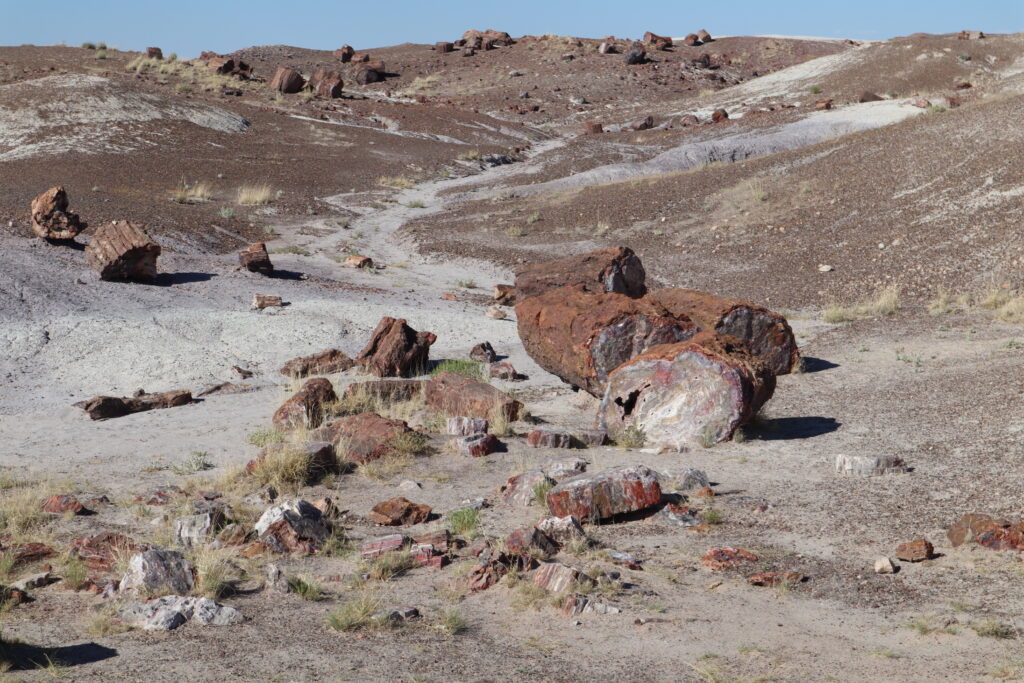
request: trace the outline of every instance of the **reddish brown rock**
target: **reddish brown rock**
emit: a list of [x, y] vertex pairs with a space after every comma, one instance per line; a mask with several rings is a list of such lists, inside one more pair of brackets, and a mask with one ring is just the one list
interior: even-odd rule
[[679, 120], [679, 125], [683, 127], [687, 127], [699, 125], [700, 123], [699, 119], [694, 115], [688, 114], [683, 116]]
[[868, 91], [864, 91], [858, 98], [858, 102], [861, 103], [880, 101], [884, 99], [872, 92]]
[[337, 400], [337, 396], [330, 381], [324, 378], [314, 378], [305, 382], [299, 391], [278, 408], [273, 417], [273, 424], [277, 427], [283, 429], [292, 429], [300, 427], [312, 429], [320, 426], [323, 422], [325, 406]]
[[73, 554], [82, 559], [91, 570], [106, 572], [112, 569], [117, 558], [138, 551], [146, 550], [150, 546], [143, 544], [139, 544], [129, 537], [116, 533], [107, 532], [94, 535], [78, 537], [73, 540], [69, 548], [69, 554]]
[[473, 30], [467, 30], [462, 37], [464, 44], [478, 49], [490, 49], [494, 47], [505, 47], [513, 45], [515, 42], [507, 32], [499, 31], [489, 29], [485, 31]]
[[374, 264], [371, 258], [362, 255], [352, 254], [345, 258], [344, 265], [347, 267], [359, 269], [372, 269]]
[[425, 371], [429, 358], [429, 349], [436, 339], [435, 334], [428, 332], [418, 332], [407, 325], [406, 320], [383, 317], [379, 323], [367, 345], [356, 358], [356, 362], [378, 377], [409, 377]]
[[102, 226], [95, 232], [85, 250], [86, 263], [104, 280], [121, 280], [145, 282], [152, 282], [157, 277], [157, 259], [161, 252], [161, 247], [147, 235], [143, 227], [126, 221], [115, 221]]
[[520, 381], [526, 378], [519, 373], [512, 364], [506, 361], [491, 363], [488, 366], [488, 374], [490, 378], [505, 381]]
[[252, 272], [256, 272], [268, 275], [273, 272], [273, 267], [268, 252], [264, 243], [255, 243], [239, 253], [239, 260], [242, 267], [246, 270]]
[[541, 469], [533, 469], [508, 478], [506, 483], [500, 488], [505, 501], [513, 505], [526, 506], [538, 503], [537, 496], [538, 490], [550, 489], [557, 483]]
[[158, 47], [146, 47], [147, 58], [161, 60], [163, 59], [162, 49]]
[[698, 38], [702, 44], [713, 42], [713, 38], [707, 30], [701, 29], [696, 34]]
[[303, 89], [306, 85], [305, 80], [299, 72], [289, 67], [281, 65], [277, 67], [269, 85], [270, 89], [286, 94], [292, 94], [297, 93]]
[[329, 99], [341, 97], [344, 83], [340, 73], [331, 70], [321, 69], [315, 69], [309, 82], [309, 86], [318, 96]]
[[356, 71], [355, 78], [358, 85], [365, 85], [375, 83], [384, 80], [382, 72], [368, 66], [364, 66]]
[[440, 53], [449, 53], [453, 51], [454, 47], [453, 43], [449, 42], [440, 41], [440, 42], [435, 43], [434, 49]]
[[661, 289], [648, 294], [646, 298], [662, 306], [672, 315], [684, 317], [697, 325], [700, 329], [734, 337], [745, 343], [750, 353], [766, 363], [775, 375], [787, 374], [800, 363], [800, 355], [795, 337], [785, 317], [753, 302], [723, 297], [697, 290], [677, 289]]
[[225, 75], [233, 73], [235, 69], [235, 63], [233, 59], [220, 56], [211, 56], [205, 60], [206, 67], [217, 74]]
[[714, 110], [711, 116], [712, 123], [718, 123], [725, 120], [729, 119], [729, 113], [724, 109], [721, 108]]
[[471, 592], [477, 592], [486, 590], [498, 582], [508, 572], [508, 567], [499, 561], [491, 561], [483, 562], [474, 567], [469, 577], [468, 586]]
[[831, 110], [833, 105], [833, 99], [823, 99], [815, 102], [815, 109], [820, 111], [825, 110]]
[[639, 465], [624, 467], [618, 467], [594, 473], [585, 473], [565, 480], [553, 487], [547, 494], [548, 508], [553, 515], [563, 517], [571, 515], [581, 520], [599, 520], [652, 507], [661, 503], [661, 492], [657, 474], [649, 468]]
[[614, 54], [618, 53], [618, 49], [616, 45], [612, 42], [605, 41], [598, 46], [598, 50], [599, 54]]
[[934, 556], [934, 549], [931, 543], [924, 539], [919, 539], [914, 541], [903, 543], [897, 546], [895, 555], [898, 559], [909, 562], [918, 562], [930, 559]]
[[355, 52], [353, 48], [349, 45], [345, 45], [333, 52], [334, 56], [338, 58], [343, 63], [347, 63], [351, 61]]
[[505, 284], [499, 284], [494, 287], [492, 296], [494, 301], [500, 304], [507, 305], [514, 305], [516, 301], [516, 292], [514, 286]]
[[930, 101], [924, 98], [915, 98], [910, 102], [912, 106], [925, 109], [929, 108], [931, 105]]
[[660, 36], [649, 31], [643, 35], [643, 42], [653, 45], [656, 49], [664, 51], [674, 46], [673, 40], [669, 37]]
[[0, 541], [0, 554], [12, 558], [15, 565], [33, 563], [47, 558], [57, 554], [54, 549], [42, 543], [35, 542], [21, 543], [6, 545]]
[[259, 541], [272, 551], [278, 553], [299, 553], [310, 554], [316, 551], [329, 535], [329, 528], [321, 511], [305, 500], [290, 500], [273, 506], [265, 510], [254, 526]]
[[156, 409], [163, 409], [186, 405], [192, 402], [192, 394], [187, 390], [174, 390], [166, 392], [152, 393], [138, 392], [132, 397], [98, 396], [72, 405], [83, 410], [94, 420], [113, 418], [129, 414]]
[[635, 121], [630, 124], [630, 128], [635, 131], [649, 130], [654, 127], [654, 120], [652, 116], [646, 116], [645, 118]]
[[620, 246], [534, 263], [523, 267], [516, 273], [515, 298], [519, 303], [549, 291], [579, 284], [588, 293], [614, 292], [634, 298], [642, 297], [647, 291], [645, 284], [646, 273], [640, 260], [630, 248]]
[[989, 515], [979, 514], [967, 514], [947, 529], [947, 535], [953, 547], [958, 547], [964, 543], [977, 542], [982, 535], [987, 534], [986, 538], [990, 543], [996, 540], [999, 536], [1004, 535], [1001, 530], [1010, 528], [1011, 524], [1007, 520], [994, 518]]
[[537, 428], [528, 433], [527, 440], [528, 445], [535, 448], [571, 448], [572, 444], [572, 437], [566, 430], [550, 428]]
[[486, 433], [488, 428], [488, 421], [485, 419], [460, 416], [447, 418], [446, 423], [446, 430], [447, 434], [455, 436], [472, 436]]
[[82, 505], [75, 496], [55, 494], [44, 500], [41, 507], [46, 512], [58, 514], [70, 513], [76, 515], [85, 515], [91, 512]]
[[472, 457], [483, 457], [488, 455], [497, 451], [500, 444], [499, 440], [492, 434], [478, 433], [461, 437], [454, 440], [456, 448], [460, 454]]
[[356, 363], [343, 352], [337, 349], [328, 349], [321, 352], [302, 357], [295, 358], [287, 362], [280, 370], [280, 374], [294, 378], [302, 378], [314, 375], [325, 375], [343, 372], [353, 367]]
[[396, 552], [401, 550], [409, 540], [404, 535], [398, 534], [393, 534], [383, 537], [371, 539], [364, 542], [360, 548], [360, 556], [364, 559], [372, 559], [391, 552]]
[[742, 341], [705, 331], [684, 342], [657, 346], [623, 364], [610, 373], [599, 412], [599, 424], [613, 439], [632, 428], [644, 433], [647, 446], [670, 448], [681, 451], [695, 444], [708, 445], [731, 439], [736, 429], [750, 420], [775, 391], [775, 376], [764, 362], [750, 354]]
[[312, 438], [335, 444], [339, 459], [354, 463], [364, 463], [381, 458], [393, 450], [397, 439], [412, 431], [404, 421], [388, 419], [375, 413], [368, 412], [337, 419], [312, 433]]
[[585, 121], [583, 124], [583, 135], [595, 135], [604, 133], [603, 126], [600, 122], [592, 121]]
[[485, 341], [473, 347], [469, 354], [470, 359], [483, 363], [492, 363], [497, 360], [497, 356], [491, 344]]
[[353, 53], [350, 61], [357, 64], [362, 63], [366, 63], [370, 61], [370, 57], [369, 53]]
[[369, 518], [378, 524], [388, 526], [419, 524], [429, 520], [433, 509], [426, 505], [413, 503], [404, 497], [397, 497], [392, 499], [378, 503], [371, 510]]
[[683, 341], [693, 336], [698, 327], [681, 315], [672, 316], [660, 305], [643, 299], [637, 300], [622, 294], [587, 293], [581, 285], [550, 291], [521, 300], [516, 306], [518, 332], [526, 351], [537, 364], [566, 382], [596, 396], [602, 396], [610, 373], [623, 363], [657, 345]]
[[52, 187], [35, 198], [31, 204], [32, 227], [35, 234], [41, 238], [55, 240], [72, 240], [86, 227], [81, 223], [77, 214], [68, 212], [69, 199], [64, 187]]
[[543, 563], [534, 573], [533, 584], [551, 593], [562, 593], [575, 586], [576, 582], [593, 582], [588, 577], [572, 567], [558, 562]]
[[535, 524], [535, 528], [539, 530], [559, 547], [563, 548], [575, 542], [584, 540], [586, 536], [578, 520], [574, 516], [566, 517], [549, 517], [541, 519]]
[[805, 578], [801, 573], [786, 571], [784, 572], [767, 572], [755, 574], [751, 576], [747, 579], [750, 584], [754, 586], [765, 587], [776, 587], [783, 584], [790, 585], [800, 583]]
[[518, 528], [504, 538], [504, 545], [507, 553], [514, 555], [530, 555], [534, 553], [539, 553], [544, 556], [550, 556], [559, 552], [556, 544], [544, 534], [535, 528]]
[[691, 33], [684, 37], [682, 41], [682, 45], [690, 47], [697, 46], [701, 44], [701, 42], [697, 34]]
[[1007, 550], [1024, 551], [1024, 523], [1018, 522], [1014, 524], [987, 529], [978, 534], [975, 540], [978, 544], [993, 550]]
[[730, 547], [721, 547], [717, 548], [710, 548], [706, 553], [702, 559], [702, 564], [714, 571], [723, 571], [737, 568], [742, 564], [756, 563], [759, 559], [757, 555], [745, 549]]
[[624, 56], [624, 62], [628, 65], [636, 65], [645, 63], [647, 61], [646, 54], [646, 50], [640, 42], [634, 42], [629, 51]]
[[425, 386], [426, 403], [431, 408], [443, 414], [482, 418], [491, 420], [500, 415], [510, 422], [518, 419], [523, 408], [522, 404], [489, 384], [478, 381], [460, 374], [442, 372], [434, 376]]

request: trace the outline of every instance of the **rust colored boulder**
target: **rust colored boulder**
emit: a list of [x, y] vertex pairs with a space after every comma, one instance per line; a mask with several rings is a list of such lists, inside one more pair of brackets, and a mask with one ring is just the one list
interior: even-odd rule
[[1009, 550], [1024, 551], [1024, 522], [1011, 523], [1004, 519], [982, 514], [966, 514], [958, 521], [947, 529], [947, 535], [954, 548], [966, 543], [973, 542], [993, 550]]
[[657, 345], [684, 341], [697, 333], [697, 326], [681, 315], [671, 316], [662, 306], [644, 299], [633, 299], [622, 294], [587, 293], [582, 287], [566, 287], [525, 299], [516, 306], [519, 335], [528, 354], [538, 365], [572, 385], [600, 397], [604, 390], [609, 374], [623, 363]]
[[934, 549], [931, 543], [924, 539], [919, 539], [914, 541], [903, 543], [898, 546], [895, 554], [898, 559], [909, 562], [918, 562], [930, 559], [934, 556]]
[[553, 487], [547, 494], [548, 509], [553, 516], [563, 517], [571, 515], [582, 521], [607, 519], [618, 515], [643, 510], [661, 503], [661, 492], [657, 473], [641, 464], [614, 468], [594, 473], [584, 473], [565, 480]]
[[740, 340], [704, 331], [685, 342], [657, 346], [625, 363], [610, 373], [599, 411], [599, 424], [613, 439], [631, 429], [642, 431], [647, 446], [684, 450], [695, 444], [706, 446], [731, 439], [736, 429], [750, 420], [775, 391], [775, 376], [764, 362], [752, 355]]
[[462, 39], [466, 45], [479, 49], [491, 49], [491, 47], [504, 47], [513, 45], [515, 42], [507, 32], [499, 31], [489, 29], [485, 31], [473, 30], [468, 30], [463, 34]]
[[355, 78], [357, 84], [362, 85], [366, 85], [379, 82], [384, 80], [383, 69], [378, 69], [370, 65], [364, 65], [356, 71]]
[[425, 395], [427, 406], [443, 414], [454, 415], [493, 420], [498, 415], [509, 421], [518, 420], [524, 405], [491, 385], [460, 374], [441, 372], [425, 384]]
[[442, 53], [451, 53], [454, 49], [454, 45], [450, 42], [440, 41], [435, 44], [434, 48], [437, 52]]
[[685, 36], [682, 40], [682, 45], [692, 47], [695, 46], [699, 46], [701, 42], [697, 34], [692, 33]]
[[271, 80], [269, 87], [273, 90], [286, 94], [292, 94], [297, 93], [305, 87], [305, 81], [301, 74], [293, 68], [283, 66], [278, 66]]
[[83, 409], [92, 420], [107, 419], [144, 411], [182, 406], [192, 402], [191, 392], [187, 390], [174, 390], [166, 392], [152, 393], [138, 392], [132, 397], [97, 396], [82, 402], [75, 403], [74, 406]]
[[696, 34], [698, 39], [703, 43], [710, 43], [714, 40], [708, 31], [704, 29], [700, 29]]
[[635, 131], [649, 130], [654, 127], [654, 120], [652, 116], [646, 116], [645, 118], [635, 121], [630, 124], [630, 128]]
[[373, 374], [379, 377], [410, 377], [425, 371], [429, 358], [429, 350], [437, 336], [429, 332], [418, 332], [407, 325], [406, 320], [384, 317], [378, 324], [367, 345], [356, 358], [357, 363]]
[[273, 273], [273, 267], [268, 252], [264, 243], [255, 243], [239, 253], [239, 260], [242, 267], [251, 272], [255, 272], [267, 275]]
[[617, 46], [612, 42], [605, 41], [601, 43], [598, 47], [599, 54], [616, 54], [618, 50]]
[[345, 45], [333, 52], [333, 54], [343, 63], [347, 63], [351, 61], [355, 52], [353, 48], [349, 45]]
[[684, 316], [702, 329], [734, 337], [744, 342], [751, 353], [766, 363], [771, 371], [777, 375], [790, 373], [800, 362], [800, 355], [794, 335], [785, 317], [753, 302], [723, 297], [697, 290], [677, 289], [661, 289], [650, 293], [646, 298], [662, 306], [672, 315]]
[[295, 358], [289, 361], [281, 368], [280, 373], [286, 376], [296, 378], [302, 378], [313, 375], [325, 375], [343, 372], [351, 368], [355, 365], [354, 361], [343, 352], [337, 349], [329, 349], [321, 352], [302, 357]]
[[489, 342], [485, 341], [478, 344], [472, 348], [469, 355], [472, 360], [483, 363], [492, 363], [497, 360], [497, 356], [492, 345]]
[[56, 240], [70, 240], [77, 236], [85, 227], [80, 221], [78, 215], [67, 211], [69, 203], [67, 193], [63, 187], [53, 187], [34, 198], [31, 204], [32, 226], [34, 233], [41, 238]]
[[62, 514], [69, 513], [75, 515], [86, 515], [92, 513], [82, 505], [75, 496], [55, 494], [45, 499], [41, 506], [43, 511], [55, 514]]
[[413, 431], [404, 421], [385, 418], [375, 413], [367, 412], [339, 418], [316, 430], [311, 434], [312, 438], [336, 444], [337, 457], [347, 462], [360, 464], [376, 460], [392, 452], [398, 439]]
[[663, 51], [673, 47], [673, 41], [670, 37], [660, 36], [649, 31], [643, 35], [643, 42], [655, 46], [656, 49]]
[[381, 525], [392, 526], [418, 524], [429, 520], [433, 509], [426, 505], [413, 503], [404, 497], [398, 497], [376, 504], [372, 509], [369, 516], [371, 520]]
[[218, 74], [225, 75], [233, 73], [235, 70], [235, 63], [233, 59], [225, 57], [214, 55], [205, 60], [207, 68]]
[[147, 54], [147, 58], [161, 60], [163, 59], [162, 49], [158, 47], [147, 47], [146, 50]]
[[320, 426], [324, 419], [325, 409], [327, 405], [337, 400], [333, 386], [329, 380], [322, 378], [316, 378], [306, 381], [296, 393], [277, 409], [272, 419], [274, 426], [283, 429], [305, 428], [312, 429]]
[[873, 102], [882, 100], [882, 98], [876, 94], [870, 91], [864, 91], [858, 98], [858, 102], [861, 103]]
[[631, 48], [624, 56], [624, 62], [628, 65], [636, 65], [646, 63], [646, 50], [640, 42], [634, 42]]
[[112, 570], [118, 558], [137, 551], [141, 551], [149, 549], [148, 545], [136, 543], [132, 538], [112, 532], [106, 532], [94, 535], [75, 537], [68, 550], [68, 555], [81, 558], [92, 571], [108, 572]]
[[829, 98], [825, 99], [819, 100], [815, 102], [815, 109], [819, 111], [827, 110], [831, 110], [833, 106], [834, 100]]
[[646, 273], [640, 259], [630, 248], [619, 246], [534, 263], [523, 267], [517, 272], [514, 291], [515, 300], [520, 303], [529, 298], [554, 289], [572, 285], [581, 285], [586, 292], [596, 293], [613, 292], [636, 298], [642, 297], [647, 291], [645, 284]]
[[85, 250], [86, 263], [99, 274], [101, 279], [109, 281], [121, 280], [126, 281], [151, 282], [157, 277], [157, 259], [161, 252], [161, 246], [151, 239], [143, 227], [127, 221], [115, 221], [102, 226], [96, 231]]
[[711, 117], [712, 123], [718, 123], [728, 119], [730, 114], [724, 109], [720, 108], [713, 111]]
[[318, 96], [329, 99], [341, 97], [343, 88], [343, 80], [340, 74], [336, 71], [321, 69], [317, 69], [313, 73], [309, 82], [309, 85]]
[[583, 135], [594, 135], [604, 133], [603, 126], [600, 122], [590, 121], [585, 121], [583, 125]]

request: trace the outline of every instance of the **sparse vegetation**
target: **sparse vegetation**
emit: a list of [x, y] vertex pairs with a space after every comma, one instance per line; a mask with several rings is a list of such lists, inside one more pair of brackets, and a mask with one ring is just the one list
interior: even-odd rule
[[460, 160], [469, 161], [478, 161], [482, 158], [482, 154], [479, 149], [475, 149], [459, 154], [457, 158]]
[[451, 373], [463, 375], [476, 380], [485, 381], [484, 367], [482, 363], [476, 361], [459, 359], [446, 359], [438, 363], [431, 371], [431, 375], [435, 376], [442, 373]]
[[454, 534], [460, 536], [474, 536], [479, 522], [480, 514], [478, 509], [469, 507], [453, 510], [447, 516], [448, 529]]
[[382, 176], [378, 178], [378, 184], [389, 187], [405, 190], [410, 189], [415, 185], [412, 180], [405, 176]]
[[404, 205], [408, 208], [425, 208], [425, 203], [421, 200], [415, 199], [417, 200], [411, 200]]
[[544, 481], [535, 485], [533, 492], [534, 496], [534, 500], [540, 507], [546, 511], [549, 511], [547, 496], [554, 485], [549, 481]]
[[509, 237], [516, 238], [522, 237], [525, 233], [522, 227], [516, 226], [512, 226], [506, 229], [506, 233]]
[[438, 627], [441, 632], [449, 636], [454, 636], [466, 631], [468, 626], [466, 621], [459, 611], [453, 608], [449, 608], [443, 612], [438, 624]]
[[858, 318], [867, 317], [886, 317], [894, 315], [900, 310], [900, 291], [898, 286], [890, 285], [879, 290], [874, 297], [866, 300], [859, 304], [852, 306], [832, 305], [823, 312], [822, 318], [825, 322], [833, 324], [851, 321]]
[[286, 580], [292, 592], [303, 600], [315, 602], [320, 600], [323, 594], [322, 586], [318, 581], [311, 577], [291, 577]]
[[540, 214], [535, 212], [531, 214], [527, 217], [525, 222], [529, 225], [535, 224], [541, 220]]
[[109, 57], [107, 51], [103, 49], [98, 49], [94, 54], [95, 59], [100, 60], [105, 60]]
[[185, 475], [207, 470], [214, 467], [213, 463], [211, 462], [207, 453], [203, 451], [193, 451], [188, 459], [182, 463], [171, 468], [173, 472], [180, 475]]
[[394, 551], [379, 556], [367, 562], [363, 572], [368, 574], [370, 579], [376, 581], [388, 581], [401, 575], [417, 565], [409, 551]]
[[473, 289], [477, 286], [474, 280], [458, 280], [455, 282], [455, 286], [461, 288], [469, 289]]
[[272, 203], [276, 197], [273, 189], [269, 184], [259, 184], [240, 187], [237, 191], [237, 203], [244, 206], [266, 205]]
[[925, 114], [938, 114], [947, 111], [947, 107], [940, 105], [929, 105], [925, 110]]
[[224, 207], [219, 210], [219, 216], [224, 219], [230, 220], [235, 218], [237, 214], [233, 208], [229, 207]]
[[642, 448], [646, 442], [646, 433], [634, 425], [630, 425], [614, 438], [615, 445], [621, 448], [628, 449]]
[[723, 520], [723, 516], [721, 512], [715, 508], [709, 506], [701, 511], [699, 516], [702, 522], [712, 526], [721, 524]]
[[345, 603], [330, 613], [327, 618], [327, 623], [330, 628], [340, 631], [353, 631], [368, 627], [374, 622], [373, 615], [380, 609], [381, 603], [379, 599], [369, 594], [363, 594]]
[[96, 48], [96, 44], [92, 42], [84, 42], [81, 44], [81, 48], [89, 50], [95, 50]]
[[184, 82], [180, 82], [175, 85], [174, 89], [176, 93], [183, 94], [188, 94], [194, 91], [193, 85], [189, 83]]
[[822, 89], [818, 86], [812, 86], [810, 90], [810, 93], [816, 95], [821, 93]]
[[283, 443], [285, 440], [285, 433], [281, 430], [271, 427], [261, 427], [248, 435], [247, 439], [249, 443], [260, 448], [264, 448], [269, 445]]
[[209, 183], [202, 181], [198, 181], [190, 185], [186, 181], [182, 180], [181, 184], [172, 192], [172, 200], [177, 203], [182, 204], [193, 204], [210, 200], [212, 196], [212, 189]]
[[1014, 626], [1005, 623], [993, 618], [980, 622], [971, 623], [970, 627], [978, 636], [999, 639], [1014, 639], [1019, 637], [1019, 632]]
[[295, 245], [291, 245], [274, 249], [269, 253], [276, 254], [290, 254], [304, 256], [310, 256], [311, 252], [305, 248]]
[[906, 626], [921, 635], [929, 635], [933, 633], [939, 633], [953, 635], [957, 632], [950, 622], [941, 622], [937, 617], [917, 617], [909, 622]]
[[227, 549], [216, 549], [208, 547], [202, 547], [193, 552], [192, 563], [196, 573], [195, 594], [216, 600], [221, 598], [233, 589], [235, 582], [234, 576], [235, 572], [232, 562], [234, 553]]

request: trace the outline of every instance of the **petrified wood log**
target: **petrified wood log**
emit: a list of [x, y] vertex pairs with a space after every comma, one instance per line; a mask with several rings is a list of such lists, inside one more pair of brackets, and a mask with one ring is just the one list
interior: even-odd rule
[[157, 258], [161, 252], [161, 247], [149, 237], [144, 228], [127, 221], [115, 221], [100, 227], [93, 236], [85, 251], [86, 263], [96, 271], [103, 280], [125, 280], [151, 282], [157, 277]]
[[799, 363], [800, 355], [794, 335], [785, 317], [764, 307], [745, 300], [722, 297], [704, 291], [681, 289], [661, 289], [649, 293], [646, 298], [659, 304], [672, 314], [684, 316], [698, 325], [701, 330], [706, 330], [734, 337], [744, 342], [752, 354], [763, 360], [776, 375], [787, 374]]
[[602, 395], [609, 373], [623, 363], [655, 345], [684, 341], [696, 333], [698, 327], [682, 315], [670, 316], [663, 307], [643, 299], [633, 299], [621, 294], [587, 293], [581, 285], [551, 291], [522, 300], [516, 307], [519, 334], [527, 352], [540, 366], [569, 383], [597, 396]]
[[437, 336], [429, 332], [418, 332], [407, 325], [406, 320], [383, 317], [379, 323], [367, 345], [356, 358], [356, 362], [378, 377], [409, 377], [424, 371], [429, 357], [429, 350]]
[[613, 437], [632, 427], [644, 432], [646, 445], [681, 450], [694, 443], [707, 445], [731, 439], [737, 427], [750, 420], [774, 392], [775, 376], [764, 363], [749, 353], [741, 341], [705, 331], [686, 342], [657, 346], [625, 363], [610, 373], [599, 413], [600, 425]]
[[635, 298], [641, 297], [646, 293], [644, 268], [640, 260], [631, 249], [619, 246], [528, 265], [517, 272], [515, 283], [515, 297], [518, 302], [551, 290], [571, 285], [582, 285], [585, 291], [595, 293], [614, 292]]
[[73, 404], [81, 408], [94, 420], [118, 417], [132, 413], [181, 406], [192, 402], [192, 396], [189, 390], [174, 390], [166, 392], [152, 393], [138, 392], [132, 397], [97, 396], [82, 402]]

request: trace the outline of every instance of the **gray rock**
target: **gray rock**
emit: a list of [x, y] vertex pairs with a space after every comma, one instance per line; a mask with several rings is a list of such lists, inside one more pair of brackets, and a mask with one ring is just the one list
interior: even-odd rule
[[564, 547], [575, 541], [587, 538], [577, 518], [572, 515], [564, 517], [547, 517], [542, 519], [535, 524], [535, 528], [543, 533], [560, 547]]
[[837, 474], [866, 477], [905, 473], [908, 469], [902, 459], [896, 456], [882, 456], [852, 455], [838, 454], [835, 460], [835, 470]]
[[213, 536], [218, 528], [223, 522], [223, 516], [218, 508], [213, 511], [179, 518], [175, 520], [175, 540], [179, 545], [188, 548], [203, 544]]
[[292, 592], [291, 586], [278, 566], [273, 563], [266, 564], [265, 573], [266, 578], [263, 590], [275, 593], [284, 594]]
[[558, 482], [585, 472], [589, 463], [585, 460], [581, 458], [565, 458], [547, 462], [542, 467], [543, 471], [552, 479]]
[[678, 490], [684, 491], [701, 489], [710, 485], [709, 479], [704, 471], [699, 469], [686, 467], [666, 471], [662, 472], [665, 478], [676, 483]]
[[462, 417], [449, 417], [446, 422], [447, 434], [455, 436], [468, 436], [486, 433], [488, 428], [488, 421], [482, 418]]
[[132, 602], [121, 606], [118, 611], [118, 616], [127, 624], [145, 630], [174, 630], [190, 620], [203, 625], [225, 626], [241, 623], [244, 619], [243, 615], [235, 608], [217, 603], [210, 599], [169, 595], [146, 602]]
[[171, 593], [189, 593], [194, 585], [193, 571], [188, 561], [180, 552], [161, 549], [152, 549], [134, 555], [130, 560], [128, 570], [120, 582], [120, 592], [139, 592], [148, 594]]
[[306, 539], [313, 539], [321, 541], [327, 538], [329, 532], [323, 520], [323, 515], [321, 511], [310, 503], [304, 500], [289, 500], [269, 508], [263, 513], [254, 526], [258, 536], [263, 536], [272, 525], [283, 520], [294, 530], [299, 538]]
[[405, 490], [418, 490], [422, 488], [422, 484], [413, 480], [404, 480], [399, 484], [398, 488]]
[[520, 506], [527, 506], [535, 503], [535, 490], [537, 486], [545, 483], [556, 484], [542, 469], [534, 469], [508, 479], [503, 488], [504, 499], [510, 504]]
[[24, 578], [10, 585], [9, 588], [13, 588], [25, 592], [38, 588], [44, 587], [59, 580], [52, 576], [50, 572], [42, 572]]

